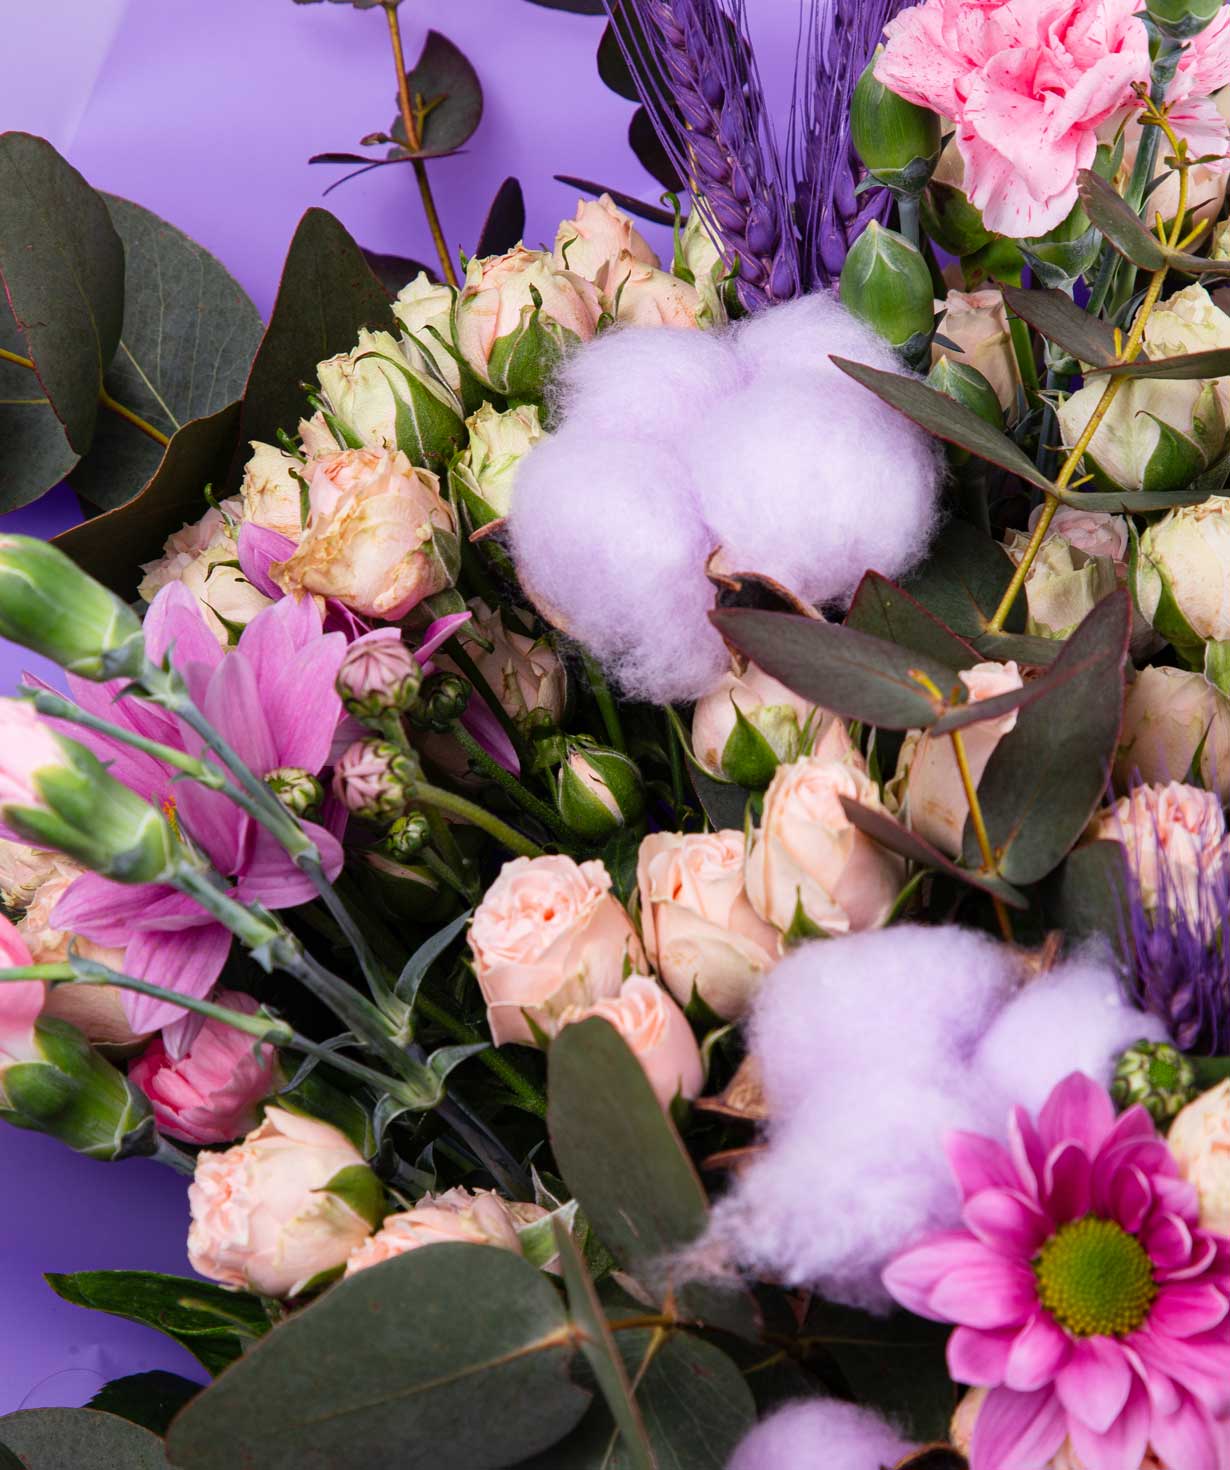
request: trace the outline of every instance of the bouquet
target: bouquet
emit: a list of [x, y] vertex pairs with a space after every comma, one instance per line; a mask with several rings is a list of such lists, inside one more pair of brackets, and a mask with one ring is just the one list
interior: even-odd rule
[[[305, 214], [267, 327], [217, 261], [137, 205], [100, 195], [41, 139], [0, 136], [0, 267], [5, 281], [6, 509], [66, 476], [95, 515], [53, 544], [0, 533], [0, 632], [64, 669], [62, 688], [31, 677], [0, 714], [0, 1114], [99, 1160], [149, 1156], [189, 1177], [191, 1279], [133, 1270], [49, 1276], [65, 1300], [144, 1323], [185, 1345], [209, 1382], [156, 1373], [116, 1381], [85, 1407], [0, 1418], [0, 1462], [184, 1467], [833, 1467], [848, 1470], [1223, 1470], [1230, 1465], [1230, 430], [1229, 13], [1212, 0], [830, 0], [807, 15], [789, 143], [774, 134], [740, 0], [610, 0], [601, 75], [639, 105], [631, 133], [668, 188], [660, 208], [592, 185], [549, 248], [527, 249], [516, 181], [502, 189], [474, 255], [452, 258], [428, 174], [470, 137], [482, 108], [475, 69], [437, 34], [407, 71], [395, 0], [352, 0], [387, 18], [398, 79], [398, 121], [366, 142], [414, 168], [439, 266], [369, 256], [325, 210]], [[669, 259], [646, 238], [645, 220], [671, 227]]]

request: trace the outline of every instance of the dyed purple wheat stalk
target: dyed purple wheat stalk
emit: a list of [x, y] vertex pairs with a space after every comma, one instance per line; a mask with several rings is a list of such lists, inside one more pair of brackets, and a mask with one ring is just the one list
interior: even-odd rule
[[796, 91], [791, 150], [795, 180], [797, 225], [802, 238], [801, 271], [805, 289], [820, 289], [836, 283], [849, 249], [871, 220], [886, 223], [892, 206], [891, 196], [882, 187], [855, 192], [866, 175], [850, 139], [850, 107], [855, 86], [871, 58], [888, 22], [913, 0], [813, 0], [804, 53], [804, 76]]
[[661, 143], [699, 201], [705, 222], [728, 264], [738, 259], [741, 300], [752, 310], [800, 294], [798, 244], [781, 160], [767, 116], [761, 84], [747, 34], [744, 0], [605, 0], [616, 33]]

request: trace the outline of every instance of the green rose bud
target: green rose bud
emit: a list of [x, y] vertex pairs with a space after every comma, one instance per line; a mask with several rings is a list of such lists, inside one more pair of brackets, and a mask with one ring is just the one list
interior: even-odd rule
[[843, 304], [913, 362], [920, 361], [928, 348], [934, 325], [934, 297], [930, 272], [919, 250], [901, 235], [872, 221], [851, 249], [842, 270], [840, 280], [840, 297]]
[[981, 372], [965, 363], [954, 361], [943, 354], [933, 366], [927, 378], [927, 383], [933, 388], [960, 403], [997, 428], [1003, 428], [1003, 413], [998, 396], [988, 379]]
[[619, 752], [577, 741], [572, 743], [567, 760], [560, 768], [557, 790], [557, 807], [562, 818], [574, 833], [594, 841], [601, 841], [622, 827], [638, 823], [644, 815], [645, 795], [639, 769], [631, 759]]
[[1, 535], [0, 540], [0, 635], [48, 658], [81, 677], [97, 681], [136, 677], [144, 667], [145, 655], [140, 620], [126, 604], [80, 569], [68, 556], [43, 540], [19, 535]]
[[467, 446], [450, 470], [450, 481], [455, 487], [459, 482], [479, 503], [470, 509], [482, 513], [474, 518], [482, 525], [494, 517], [505, 517], [510, 511], [518, 464], [544, 436], [538, 408], [529, 403], [501, 413], [486, 403], [465, 421], [470, 436]]
[[938, 162], [941, 144], [940, 119], [935, 113], [902, 98], [878, 81], [874, 74], [878, 52], [863, 73], [854, 91], [851, 109], [851, 137], [857, 152], [872, 177], [896, 193], [913, 196], [920, 194]]

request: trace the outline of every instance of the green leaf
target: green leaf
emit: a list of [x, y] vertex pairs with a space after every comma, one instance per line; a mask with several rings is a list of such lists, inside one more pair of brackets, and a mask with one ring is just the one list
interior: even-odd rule
[[119, 342], [124, 309], [124, 248], [101, 197], [47, 141], [19, 131], [0, 134], [0, 271], [9, 302], [44, 390], [64, 428], [68, 442], [78, 455], [84, 455], [93, 441], [100, 412], [99, 399], [105, 373]]
[[400, 145], [391, 156], [436, 157], [457, 151], [478, 128], [483, 112], [483, 95], [480, 81], [471, 63], [454, 43], [434, 30], [429, 29], [422, 53], [406, 78], [412, 101], [420, 100], [426, 111], [422, 124], [420, 146], [413, 150], [407, 148], [403, 121], [399, 111], [389, 130]]
[[143, 1427], [160, 1436], [164, 1435], [176, 1413], [201, 1391], [201, 1385], [177, 1374], [160, 1370], [155, 1370], [111, 1380], [90, 1400], [88, 1408], [109, 1413]]
[[[1105, 789], [1119, 734], [1123, 703], [1123, 672], [1131, 623], [1131, 600], [1122, 588], [1101, 602], [1081, 623], [1041, 682], [1044, 692], [1021, 710], [1014, 729], [1000, 740], [979, 782], [978, 793], [999, 875], [1020, 887], [1040, 879], [1053, 870], [1080, 837]], [[964, 861], [972, 867], [980, 862], [972, 824], [966, 824]]]
[[1072, 945], [1095, 935], [1108, 939], [1115, 951], [1120, 952], [1129, 933], [1125, 855], [1124, 845], [1114, 841], [1096, 841], [1073, 849], [1048, 886], [1048, 916], [1063, 932], [1068, 943]]
[[846, 626], [934, 658], [953, 669], [966, 669], [979, 661], [979, 656], [972, 646], [956, 634], [920, 602], [877, 572], [868, 571], [859, 585], [844, 621]]
[[0, 1418], [0, 1447], [11, 1452], [26, 1470], [169, 1470], [161, 1439], [147, 1430], [120, 1417], [90, 1409], [48, 1408], [24, 1410]]
[[205, 486], [223, 484], [236, 451], [241, 404], [234, 402], [206, 418], [189, 422], [172, 437], [151, 479], [136, 497], [57, 536], [54, 542], [80, 566], [125, 599], [133, 599], [142, 576], [141, 564], [156, 559], [162, 552], [166, 538], [185, 523], [199, 519], [206, 511]]
[[1152, 491], [1090, 492], [1071, 490], [1056, 492], [1056, 498], [1079, 509], [1117, 514], [1141, 513], [1162, 511], [1203, 503], [1213, 491], [1204, 488], [1170, 492]]
[[1230, 375], [1230, 348], [1221, 348], [1172, 357], [1152, 360], [1142, 357], [1133, 362], [1107, 368], [1107, 376], [1146, 379], [1182, 380], [1215, 378]]
[[[1001, 634], [985, 633], [973, 638], [973, 645], [984, 659], [1002, 662], [1012, 661], [1036, 667], [1048, 666], [1055, 661], [1063, 647], [1063, 640], [1013, 634]], [[1025, 600], [1022, 596], [1017, 603], [1022, 605]]]
[[568, 1375], [576, 1352], [560, 1295], [548, 1279], [514, 1253], [488, 1246], [450, 1243], [428, 1246], [355, 1274], [281, 1325], [182, 1411], [169, 1431], [169, 1455], [181, 1470], [232, 1470], [243, 1464], [264, 1470], [301, 1470], [304, 1465], [398, 1466], [398, 1470], [492, 1470], [548, 1448], [577, 1425], [591, 1398]]
[[850, 798], [842, 796], [840, 800], [844, 811], [852, 824], [889, 850], [897, 853], [926, 868], [943, 872], [962, 882], [998, 897], [1014, 909], [1025, 910], [1029, 905], [1025, 896], [1002, 880], [983, 874], [972, 868], [962, 867], [888, 814], [864, 806]]
[[[1009, 584], [1016, 568], [1002, 546], [969, 522], [953, 518], [942, 528], [926, 560], [905, 580], [904, 589], [959, 636], [971, 640], [983, 635]], [[1025, 598], [1017, 598], [1006, 624], [1006, 633], [1023, 633], [1026, 623]]]
[[1082, 170], [1078, 175], [1078, 191], [1086, 212], [1093, 223], [1116, 250], [1140, 268], [1153, 272], [1168, 264], [1168, 252], [1151, 233], [1141, 219], [1109, 183], [1091, 170]]
[[567, 1229], [557, 1222], [553, 1230], [573, 1321], [581, 1330], [581, 1346], [620, 1435], [620, 1446], [631, 1470], [658, 1470], [628, 1375], [585, 1265]]
[[490, 206], [475, 247], [475, 256], [500, 255], [512, 250], [525, 234], [526, 212], [523, 190], [518, 179], [511, 176], [504, 179]]
[[944, 1350], [950, 1328], [899, 1311], [887, 1317], [872, 1316], [856, 1309], [817, 1300], [810, 1310], [803, 1330], [806, 1336], [817, 1339], [835, 1361], [857, 1402], [905, 1425], [914, 1440], [945, 1440], [959, 1392], [950, 1382]]
[[1053, 493], [1053, 483], [1038, 470], [1031, 459], [1006, 435], [968, 408], [916, 379], [877, 369], [833, 355], [830, 360], [842, 371], [894, 408], [936, 437], [966, 450], [978, 457], [1006, 469], [1032, 485]]
[[0, 1470], [25, 1470], [23, 1463], [8, 1449], [0, 1443]]
[[[139, 205], [108, 194], [106, 203], [125, 248], [125, 287], [123, 328], [118, 349], [105, 376], [105, 391], [160, 432], [171, 437], [189, 423], [212, 416], [240, 397], [263, 330], [258, 312], [242, 288], [213, 256], [182, 232]], [[163, 457], [163, 445], [113, 411], [101, 414], [94, 443], [70, 477], [74, 490], [106, 511], [130, 501], [154, 475]]]
[[953, 668], [924, 655], [848, 627], [796, 615], [750, 609], [718, 609], [710, 617], [723, 636], [767, 672], [800, 695], [842, 716], [891, 730], [930, 726], [944, 709], [943, 703], [935, 700], [912, 675], [921, 672], [936, 685], [944, 699], [963, 703], [966, 693]]
[[706, 816], [714, 830], [744, 830], [747, 804], [752, 795], [749, 790], [736, 784], [717, 780], [701, 769], [693, 762], [688, 762], [688, 769], [693, 788]]
[[249, 1342], [269, 1331], [269, 1319], [259, 1300], [243, 1293], [227, 1291], [209, 1283], [162, 1274], [137, 1271], [90, 1271], [71, 1274], [48, 1273], [45, 1279], [58, 1295], [69, 1302], [147, 1325], [182, 1343], [210, 1373], [217, 1373], [242, 1354]]
[[362, 253], [367, 263], [390, 297], [395, 297], [398, 292], [421, 273], [426, 273], [434, 282], [437, 278], [437, 271], [422, 262], [394, 254], [378, 252], [363, 248]]
[[1005, 285], [1002, 290], [1005, 301], [1013, 313], [1083, 364], [1104, 367], [1117, 361], [1114, 330], [1109, 324], [1083, 310], [1062, 290], [1025, 290]]
[[621, 97], [639, 105], [641, 98], [634, 78], [623, 53], [614, 25], [608, 22], [600, 40], [597, 55], [597, 65], [599, 76], [607, 87]]
[[406, 962], [398, 979], [395, 989], [398, 998], [412, 1006], [422, 983], [431, 966], [448, 948], [463, 931], [470, 919], [472, 910], [467, 910], [419, 946]]
[[[35, 501], [61, 481], [79, 460], [34, 371], [0, 359], [0, 442], [5, 446], [0, 462], [0, 515]], [[9, 310], [0, 301], [0, 349], [25, 357], [26, 345]]]
[[289, 250], [270, 322], [252, 365], [244, 397], [240, 439], [276, 442], [279, 427], [292, 434], [307, 407], [300, 383], [315, 380], [318, 362], [353, 349], [362, 326], [399, 332], [388, 297], [357, 245], [333, 214], [313, 207], [301, 219]]

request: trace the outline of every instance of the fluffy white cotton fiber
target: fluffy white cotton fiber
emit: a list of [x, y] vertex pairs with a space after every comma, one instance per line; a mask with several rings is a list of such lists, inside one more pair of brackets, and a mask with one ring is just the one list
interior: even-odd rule
[[811, 1286], [833, 1300], [878, 1310], [889, 1305], [879, 1275], [891, 1256], [922, 1234], [958, 1224], [958, 1199], [942, 1147], [945, 1133], [960, 1128], [1004, 1138], [1010, 1107], [1018, 1102], [1035, 1111], [1055, 1084], [1077, 1068], [1107, 1083], [1115, 1054], [1140, 1036], [1159, 1036], [1159, 1027], [1125, 1002], [1111, 969], [1094, 954], [1073, 959], [1024, 987], [1017, 953], [985, 936], [951, 927], [897, 926], [877, 932], [804, 944], [779, 964], [766, 982], [750, 1019], [749, 1049], [760, 1059], [771, 1118], [764, 1151], [755, 1157], [715, 1208], [705, 1250], [723, 1249], [741, 1266], [786, 1284]]
[[574, 353], [557, 387], [558, 431], [521, 464], [508, 529], [517, 569], [535, 601], [602, 661], [627, 692], [659, 703], [695, 699], [712, 687], [725, 668], [723, 646], [707, 620], [715, 594], [704, 573], [709, 554], [720, 548], [726, 568], [768, 575], [812, 603], [845, 603], [868, 568], [897, 577], [922, 555], [934, 522], [942, 456], [932, 440], [830, 364], [830, 352], [887, 369], [901, 370], [889, 348], [826, 294], [816, 294], [715, 332], [619, 328]]
[[888, 1423], [870, 1411], [837, 1400], [819, 1399], [791, 1402], [757, 1425], [742, 1441], [727, 1466], [727, 1470], [807, 1470], [807, 1466], [825, 1470], [877, 1470], [896, 1464], [918, 1446], [903, 1439]]

